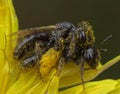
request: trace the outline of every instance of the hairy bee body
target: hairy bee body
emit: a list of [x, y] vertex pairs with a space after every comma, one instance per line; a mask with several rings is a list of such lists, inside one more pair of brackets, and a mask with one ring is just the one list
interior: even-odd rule
[[44, 32], [40, 32], [42, 33], [37, 33], [30, 35], [26, 36], [18, 42], [15, 49], [13, 55], [14, 53], [13, 57], [14, 55], [14, 58], [20, 59], [24, 53], [25, 53], [30, 50], [34, 49], [35, 45], [35, 41], [38, 40], [42, 40], [40, 41], [47, 42], [49, 39], [49, 34]]
[[[26, 29], [26, 31], [27, 33], [22, 36], [20, 36], [18, 37], [18, 41], [13, 53], [13, 57], [19, 60], [22, 67], [32, 67], [36, 65], [39, 66], [41, 74], [42, 69], [48, 69], [49, 72], [55, 65], [58, 65], [58, 72], [60, 69], [60, 67], [64, 61], [66, 62], [73, 61], [77, 64], [84, 64], [84, 62], [88, 62], [87, 63], [90, 67], [94, 69], [96, 68], [98, 63], [100, 60], [100, 50], [96, 47], [94, 46], [95, 38], [94, 33], [90, 24], [84, 21], [77, 26], [74, 26], [72, 23], [68, 22], [64, 22], [51, 26], [53, 27], [46, 26], [47, 28], [46, 30], [44, 26], [44, 30], [42, 29], [38, 29], [38, 27], [36, 32], [35, 28], [28, 30], [30, 29]], [[43, 58], [49, 57], [45, 54], [49, 53], [49, 49], [53, 57], [55, 62], [53, 64], [49, 63], [43, 63], [43, 61], [46, 62], [48, 62], [42, 59], [41, 58], [45, 57]], [[53, 54], [50, 49], [54, 50], [53, 52], [55, 53], [54, 51], [59, 52], [59, 57], [57, 54], [57, 58], [55, 61], [55, 56], [54, 58]], [[19, 32], [22, 34], [22, 31]], [[46, 66], [49, 65], [49, 68]], [[28, 31], [30, 31], [30, 33], [27, 32]], [[46, 74], [48, 73], [47, 71]], [[29, 56], [28, 54], [29, 52]], [[50, 58], [50, 55], [49, 56]]]
[[36, 65], [37, 63], [37, 56], [34, 54], [31, 55], [31, 56], [23, 58], [24, 59], [21, 59], [19, 66], [19, 68], [23, 69], [21, 68], [26, 69], [29, 67], [30, 68]]

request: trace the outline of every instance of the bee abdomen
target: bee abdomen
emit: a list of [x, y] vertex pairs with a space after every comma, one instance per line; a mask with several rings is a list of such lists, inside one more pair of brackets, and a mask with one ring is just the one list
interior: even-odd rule
[[18, 43], [18, 44], [15, 48], [14, 52], [13, 53], [13, 57], [16, 59], [21, 59], [22, 55], [31, 49], [33, 49], [35, 46], [35, 41], [39, 40], [46, 41], [50, 38], [49, 37], [47, 34], [43, 33], [38, 33], [36, 34], [32, 34], [34, 35], [27, 36], [22, 40], [19, 42]]
[[29, 68], [35, 66], [37, 61], [37, 56], [35, 55], [28, 57], [21, 60], [20, 61], [20, 67], [23, 68]]

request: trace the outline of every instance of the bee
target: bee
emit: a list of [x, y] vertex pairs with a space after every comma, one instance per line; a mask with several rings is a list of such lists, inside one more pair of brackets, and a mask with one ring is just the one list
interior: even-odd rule
[[[65, 22], [57, 23], [58, 24], [42, 27], [33, 28], [22, 30], [21, 30], [17, 33], [18, 35], [17, 43], [15, 48], [14, 49], [13, 54], [13, 58], [18, 60], [19, 62], [20, 60], [20, 66], [21, 66], [26, 69], [26, 68], [30, 68], [35, 66], [39, 66], [39, 71], [41, 74], [42, 75], [47, 74], [51, 69], [57, 65], [58, 65], [58, 70], [56, 75], [60, 75], [60, 73], [62, 66], [64, 62], [74, 61], [77, 64], [81, 64], [81, 75], [83, 75], [84, 66], [84, 62], [88, 62], [87, 63], [91, 68], [96, 69], [97, 65], [101, 58], [100, 51], [100, 49], [94, 46], [95, 39], [94, 32], [92, 29], [92, 27], [88, 22], [84, 21], [76, 26], [69, 22]], [[42, 59], [47, 57], [51, 57], [52, 58], [54, 57], [54, 61], [51, 61], [51, 63], [45, 63], [48, 61], [45, 61]], [[44, 69], [46, 70], [48, 68], [48, 71], [43, 74], [41, 71]], [[83, 77], [81, 77], [82, 82], [84, 82]], [[57, 53], [57, 56], [54, 56], [54, 52], [55, 53]], [[48, 67], [46, 66], [49, 66], [49, 69]], [[48, 55], [49, 52], [49, 56]]]

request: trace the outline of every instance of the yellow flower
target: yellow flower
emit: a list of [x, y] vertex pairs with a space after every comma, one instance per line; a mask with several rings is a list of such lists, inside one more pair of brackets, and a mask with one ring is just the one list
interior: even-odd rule
[[[7, 57], [9, 58], [10, 56], [10, 50], [13, 48], [11, 47], [15, 44], [12, 45], [11, 43], [12, 37], [6, 38], [6, 36], [4, 36], [18, 30], [18, 25], [17, 20], [13, 7], [11, 0], [0, 0], [0, 44], [1, 42], [0, 47], [0, 93], [3, 94], [4, 94], [7, 88], [8, 82], [10, 75], [9, 77], [10, 70]], [[6, 41], [7, 39], [7, 43]], [[6, 53], [5, 51], [6, 49]]]
[[[56, 69], [54, 68], [48, 73], [48, 70], [50, 69], [43, 68], [39, 71], [44, 74], [46, 74], [47, 73], [49, 74], [42, 79], [41, 80], [39, 73], [35, 69], [27, 70], [29, 71], [23, 70], [21, 70], [17, 68], [18, 61], [13, 60], [12, 56], [12, 52], [15, 45], [15, 41], [13, 40], [17, 37], [10, 35], [13, 33], [17, 31], [18, 31], [18, 23], [17, 19], [12, 2], [12, 0], [0, 0], [0, 44], [1, 42], [0, 49], [0, 94], [67, 94], [63, 92], [65, 92], [69, 91], [69, 90], [61, 92], [58, 91], [59, 88], [64, 88], [70, 86], [76, 85], [81, 83], [79, 70], [80, 72], [79, 66], [76, 65], [72, 62], [65, 64], [64, 68], [63, 68], [60, 76], [56, 76]], [[95, 92], [99, 92], [101, 90], [107, 90], [107, 87], [108, 88], [106, 84], [111, 83], [111, 88], [110, 86], [111, 93], [109, 94], [115, 94], [116, 91], [119, 91], [120, 93], [119, 89], [120, 85], [116, 83], [120, 82], [118, 79], [117, 81], [111, 80], [104, 80], [106, 81], [94, 82], [87, 83], [85, 84], [85, 88], [84, 90], [82, 85], [78, 86], [73, 87], [70, 91], [69, 94], [77, 94], [79, 93], [74, 93], [71, 91], [78, 92], [82, 92], [82, 94], [93, 94], [91, 93], [87, 93], [88, 91], [92, 92], [96, 85], [99, 89], [99, 83], [103, 85], [100, 85], [106, 88], [106, 89], [102, 89], [104, 88], [95, 91]], [[120, 56], [117, 56], [117, 57], [113, 59], [104, 65], [102, 65], [99, 63], [97, 70], [91, 70], [93, 69], [85, 70], [84, 75], [84, 80], [87, 81], [91, 80], [101, 73], [103, 71], [114, 64], [118, 61], [120, 60]], [[55, 63], [59, 56], [59, 52], [56, 51], [52, 49], [50, 49], [44, 56], [43, 54], [42, 61], [41, 59], [44, 68], [44, 64], [45, 65], [49, 66], [46, 68], [50, 68], [51, 63], [52, 64], [57, 64]], [[113, 87], [116, 88], [113, 91]], [[95, 94], [100, 94], [98, 93], [92, 93]], [[114, 86], [117, 84], [117, 86], [115, 87]], [[102, 93], [105, 94], [107, 93]], [[50, 57], [51, 55], [51, 59]]]
[[[106, 79], [106, 80], [91, 82], [89, 82], [85, 84], [85, 89], [82, 88], [82, 85], [75, 86], [71, 88], [61, 91], [59, 94], [120, 94], [120, 84], [119, 80]], [[119, 89], [118, 87], [119, 84]]]

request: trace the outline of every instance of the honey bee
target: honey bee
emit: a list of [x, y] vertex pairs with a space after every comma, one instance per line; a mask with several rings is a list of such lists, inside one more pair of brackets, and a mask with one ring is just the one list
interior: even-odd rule
[[[80, 69], [81, 74], [82, 76], [83, 75], [84, 67], [84, 62], [88, 62], [87, 63], [91, 68], [96, 69], [97, 65], [101, 58], [100, 51], [100, 49], [94, 46], [95, 38], [94, 33], [92, 29], [92, 27], [88, 22], [84, 21], [76, 26], [69, 22], [65, 22], [57, 23], [58, 24], [42, 27], [33, 28], [22, 30], [21, 30], [17, 33], [18, 35], [17, 43], [15, 48], [13, 52], [13, 58], [14, 58], [20, 61], [20, 66], [21, 66], [26, 69], [26, 68], [30, 68], [36, 66], [36, 65], [39, 66], [39, 70], [41, 74], [42, 75], [43, 75], [41, 71], [43, 68], [43, 67], [50, 70], [44, 74], [46, 75], [51, 69], [57, 65], [58, 65], [57, 74], [58, 75], [60, 75], [61, 67], [62, 66], [64, 62], [74, 61], [77, 64], [81, 64], [81, 68]], [[54, 55], [54, 53], [50, 52], [52, 48], [56, 53], [57, 51], [58, 56], [55, 61], [55, 58], [54, 57], [54, 61], [50, 61], [52, 62], [51, 64], [47, 63], [43, 63], [42, 58], [46, 56], [47, 53], [51, 53], [52, 54], [47, 57], [50, 57]], [[82, 83], [83, 81], [84, 83], [83, 77], [81, 76]], [[49, 68], [45, 65], [45, 64], [49, 64]]]

